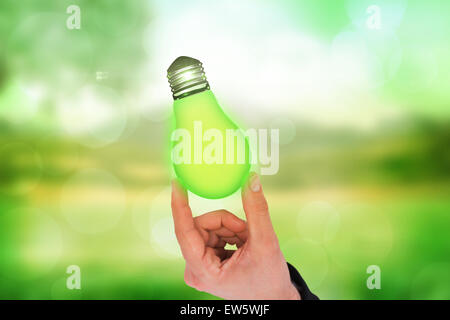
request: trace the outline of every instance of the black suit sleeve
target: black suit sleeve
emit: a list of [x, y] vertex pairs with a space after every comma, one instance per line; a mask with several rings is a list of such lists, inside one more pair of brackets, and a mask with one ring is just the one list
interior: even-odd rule
[[293, 266], [288, 263], [287, 263], [290, 275], [291, 281], [296, 288], [299, 292], [302, 300], [319, 300], [319, 298], [314, 294], [310, 291], [307, 285], [299, 273]]

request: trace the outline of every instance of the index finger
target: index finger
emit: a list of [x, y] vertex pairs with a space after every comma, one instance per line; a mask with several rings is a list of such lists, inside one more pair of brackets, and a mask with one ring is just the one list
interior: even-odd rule
[[181, 250], [186, 261], [193, 262], [200, 259], [204, 255], [205, 246], [204, 242], [199, 232], [195, 227], [194, 220], [192, 216], [192, 212], [189, 206], [187, 194], [183, 187], [176, 180], [172, 180], [172, 198], [171, 203], [173, 220], [174, 220], [175, 231]]

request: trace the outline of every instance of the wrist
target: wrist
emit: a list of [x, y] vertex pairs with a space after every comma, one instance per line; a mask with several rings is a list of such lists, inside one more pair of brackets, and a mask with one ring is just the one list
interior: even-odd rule
[[291, 283], [290, 284], [290, 285], [286, 291], [286, 296], [282, 299], [287, 300], [301, 300], [301, 297], [299, 292], [295, 286]]

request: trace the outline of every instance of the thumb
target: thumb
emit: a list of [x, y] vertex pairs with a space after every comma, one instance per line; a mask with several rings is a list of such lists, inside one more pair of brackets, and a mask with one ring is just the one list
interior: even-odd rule
[[272, 239], [275, 235], [271, 221], [267, 202], [264, 196], [259, 177], [256, 173], [252, 172], [249, 176], [248, 180], [244, 185], [242, 189], [242, 201], [247, 220], [249, 232], [249, 237], [258, 240], [268, 239], [268, 240]]

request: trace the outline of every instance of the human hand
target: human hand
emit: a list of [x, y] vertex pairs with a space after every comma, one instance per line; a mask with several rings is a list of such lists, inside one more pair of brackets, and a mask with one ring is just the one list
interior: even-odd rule
[[[240, 219], [226, 210], [220, 210], [212, 212], [193, 218], [186, 192], [176, 180], [172, 184], [172, 210], [176, 234], [186, 265], [184, 277], [186, 284], [199, 290], [227, 299], [277, 299], [284, 300], [301, 298], [297, 290], [291, 282], [288, 267], [279, 246], [278, 240], [271, 223], [267, 202], [263, 193], [259, 178], [256, 174], [251, 174], [242, 191], [242, 200], [247, 222]], [[236, 244], [238, 250], [225, 250], [226, 243]]]

